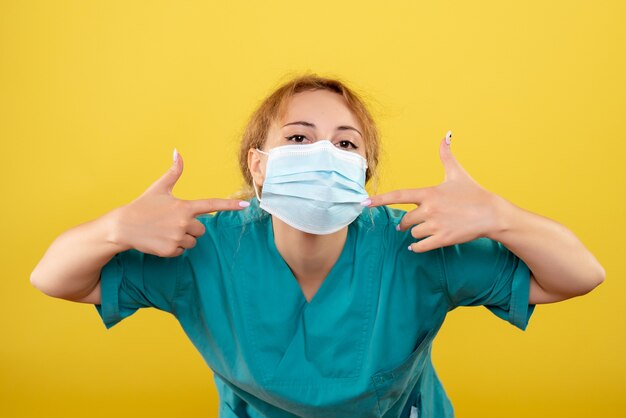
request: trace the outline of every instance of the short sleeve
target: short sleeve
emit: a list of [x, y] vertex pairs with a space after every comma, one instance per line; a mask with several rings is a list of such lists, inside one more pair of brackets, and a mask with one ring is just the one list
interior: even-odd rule
[[182, 255], [175, 257], [161, 257], [141, 252], [134, 249], [129, 249], [115, 255], [101, 270], [100, 280], [101, 292], [101, 304], [94, 304], [107, 330], [139, 309], [145, 307], [152, 307], [166, 312], [173, 313], [173, 300], [175, 295], [180, 261]]
[[451, 304], [451, 309], [461, 306], [484, 306], [501, 319], [505, 320], [522, 330], [526, 329], [529, 320], [535, 308], [535, 304], [529, 304], [530, 284], [530, 270], [526, 263], [501, 243], [486, 237], [482, 237], [471, 241], [439, 248], [442, 263], [443, 275], [443, 287]]

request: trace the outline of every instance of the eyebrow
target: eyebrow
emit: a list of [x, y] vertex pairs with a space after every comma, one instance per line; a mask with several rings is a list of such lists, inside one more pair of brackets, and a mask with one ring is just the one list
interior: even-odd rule
[[[310, 127], [315, 128], [315, 124], [305, 121], [294, 121], [296, 122], [291, 122], [284, 125], [283, 127], [290, 125], [301, 125]], [[343, 126], [339, 126], [335, 129], [340, 130], [353, 130], [360, 134], [362, 138], [363, 136], [360, 131], [359, 131], [355, 128], [351, 126], [345, 125], [341, 125]]]

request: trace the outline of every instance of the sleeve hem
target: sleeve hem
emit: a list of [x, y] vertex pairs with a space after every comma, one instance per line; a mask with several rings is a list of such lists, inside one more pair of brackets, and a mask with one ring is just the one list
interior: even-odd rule
[[495, 314], [523, 331], [527, 328], [529, 320], [533, 313], [536, 305], [528, 303], [530, 292], [530, 270], [526, 264], [522, 259], [518, 259], [518, 264], [514, 272], [511, 287], [511, 294], [508, 312], [493, 306], [485, 306]]
[[176, 312], [177, 305], [177, 301], [179, 296], [180, 288], [180, 281], [181, 283], [180, 277], [182, 272], [181, 259], [186, 255], [184, 251], [180, 256], [176, 258], [175, 263], [175, 281], [173, 297], [171, 303], [171, 313], [177, 318], [177, 310]]
[[530, 286], [530, 270], [524, 261], [520, 259], [518, 261], [519, 265], [514, 274], [512, 285], [512, 290], [510, 306], [511, 323], [519, 328], [523, 331], [527, 329], [528, 322], [534, 310], [535, 306], [534, 304], [529, 304]]
[[109, 262], [103, 266], [100, 275], [101, 299], [101, 304], [94, 305], [103, 321], [106, 329], [109, 329], [121, 320], [119, 304], [119, 290], [124, 272], [122, 264], [119, 259], [119, 253], [114, 256], [113, 262]]

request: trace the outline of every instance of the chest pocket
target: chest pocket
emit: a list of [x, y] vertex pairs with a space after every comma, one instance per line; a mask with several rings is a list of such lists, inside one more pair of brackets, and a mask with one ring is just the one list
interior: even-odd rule
[[398, 365], [391, 369], [385, 370], [378, 372], [371, 377], [376, 393], [380, 417], [398, 417], [405, 409], [406, 404], [410, 399], [414, 399], [413, 393], [417, 382], [428, 361], [432, 345], [430, 344], [437, 332], [437, 328], [429, 331], [411, 354]]

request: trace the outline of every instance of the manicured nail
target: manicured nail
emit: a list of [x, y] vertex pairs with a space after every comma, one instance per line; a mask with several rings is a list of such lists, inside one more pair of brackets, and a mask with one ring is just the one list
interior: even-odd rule
[[361, 202], [361, 205], [364, 206], [368, 206], [372, 203], [371, 199], [366, 199], [365, 201]]
[[239, 206], [243, 208], [251, 206], [250, 205], [250, 203], [246, 201], [240, 201], [239, 204]]
[[411, 245], [409, 245], [408, 248], [409, 251], [413, 251]]
[[173, 155], [173, 161], [176, 162], [178, 158], [178, 153], [176, 149], [177, 148], [174, 148]]
[[445, 138], [446, 144], [450, 145], [451, 141], [451, 139], [452, 133], [450, 129], [446, 134]]
[[396, 225], [395, 229], [397, 230], [395, 231], [400, 231], [400, 225], [398, 225], [400, 224]]

